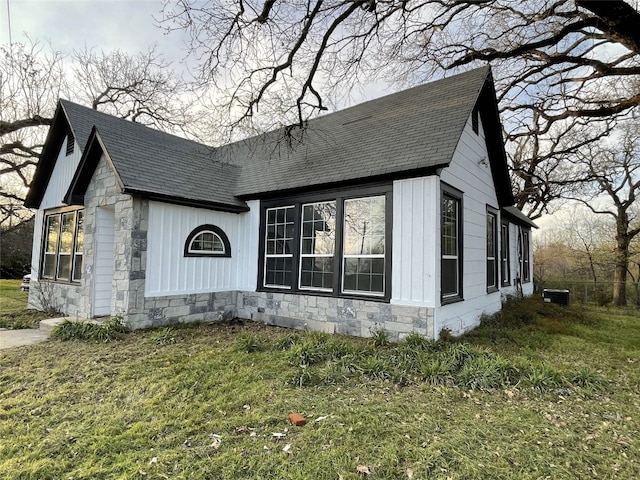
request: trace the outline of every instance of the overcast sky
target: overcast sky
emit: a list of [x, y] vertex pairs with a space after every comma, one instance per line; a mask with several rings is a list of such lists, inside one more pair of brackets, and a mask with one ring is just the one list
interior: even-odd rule
[[56, 49], [65, 52], [81, 49], [86, 45], [101, 50], [121, 49], [133, 54], [145, 50], [156, 42], [160, 50], [170, 61], [179, 62], [184, 56], [184, 42], [180, 34], [165, 35], [154, 19], [160, 17], [163, 1], [157, 0], [0, 0], [0, 43], [5, 44], [9, 43], [9, 31], [13, 41], [23, 41], [25, 33], [34, 40], [50, 41]]

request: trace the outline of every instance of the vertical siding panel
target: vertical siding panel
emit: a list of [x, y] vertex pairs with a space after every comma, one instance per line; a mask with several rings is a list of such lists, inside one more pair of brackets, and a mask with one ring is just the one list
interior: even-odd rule
[[393, 190], [394, 194], [393, 244], [392, 303], [402, 303], [416, 305], [433, 306], [434, 295], [432, 282], [434, 263], [432, 258], [435, 253], [435, 229], [432, 212], [436, 207], [434, 206], [433, 189], [437, 177], [423, 177], [394, 182]]
[[[244, 245], [255, 242], [255, 252], [250, 253], [257, 263], [257, 238], [250, 238], [253, 234], [257, 235], [258, 225], [253, 225], [259, 218], [257, 211], [239, 214], [227, 213], [154, 202], [150, 202], [148, 245], [147, 276], [145, 295], [156, 296], [230, 290], [238, 289], [241, 283], [252, 284], [248, 277], [256, 272], [256, 268], [246, 262], [246, 252], [250, 249]], [[184, 244], [189, 233], [202, 224], [214, 224], [221, 228], [230, 239], [232, 258], [218, 257], [184, 257]], [[256, 210], [259, 203], [255, 202]]]

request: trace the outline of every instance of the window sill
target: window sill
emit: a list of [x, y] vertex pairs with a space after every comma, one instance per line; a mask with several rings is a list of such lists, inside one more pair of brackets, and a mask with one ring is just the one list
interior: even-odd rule
[[390, 303], [390, 296], [360, 295], [350, 293], [336, 294], [332, 292], [313, 290], [294, 290], [286, 288], [258, 287], [257, 292], [274, 293], [280, 293], [301, 296], [314, 296], [318, 297], [342, 299], [353, 300], [368, 301], [380, 303]]
[[457, 303], [464, 301], [464, 298], [460, 296], [455, 296], [457, 297], [453, 297], [441, 298], [441, 306]]
[[499, 292], [499, 288], [497, 287], [488, 287], [487, 290], [487, 294], [496, 293], [494, 292]]

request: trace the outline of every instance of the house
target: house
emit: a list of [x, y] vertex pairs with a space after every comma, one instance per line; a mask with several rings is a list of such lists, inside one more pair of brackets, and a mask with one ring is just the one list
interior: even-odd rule
[[[531, 228], [536, 226], [514, 206], [491, 71], [487, 66], [312, 119], [306, 129], [287, 138], [280, 130], [215, 149], [61, 100], [25, 204], [37, 210], [33, 249], [32, 282], [41, 285], [65, 315], [85, 318], [120, 315], [135, 329], [174, 322], [211, 321], [236, 317], [278, 325], [363, 336], [382, 328], [398, 340], [413, 332], [435, 339], [444, 328], [457, 335], [478, 325], [481, 314], [498, 311], [506, 295], [532, 294]], [[31, 287], [30, 305], [38, 306], [37, 288]]]

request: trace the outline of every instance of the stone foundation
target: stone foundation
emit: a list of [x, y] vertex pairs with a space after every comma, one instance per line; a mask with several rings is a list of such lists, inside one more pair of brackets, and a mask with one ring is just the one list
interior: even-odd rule
[[433, 323], [433, 308], [397, 305], [364, 300], [306, 295], [263, 292], [238, 292], [237, 307], [237, 317], [250, 319], [268, 324], [291, 328], [315, 330], [361, 337], [370, 337], [376, 330], [385, 330], [392, 341], [400, 341], [413, 332], [428, 338], [434, 338]]
[[144, 298], [144, 307], [137, 312], [125, 315], [125, 319], [133, 329], [164, 326], [172, 323], [203, 322], [211, 322], [240, 318], [288, 328], [303, 329], [356, 336], [369, 337], [377, 330], [387, 331], [391, 340], [400, 341], [411, 333], [417, 333], [428, 338], [433, 338], [433, 308], [395, 305], [372, 301], [302, 295], [260, 292], [229, 291], [197, 294]]

